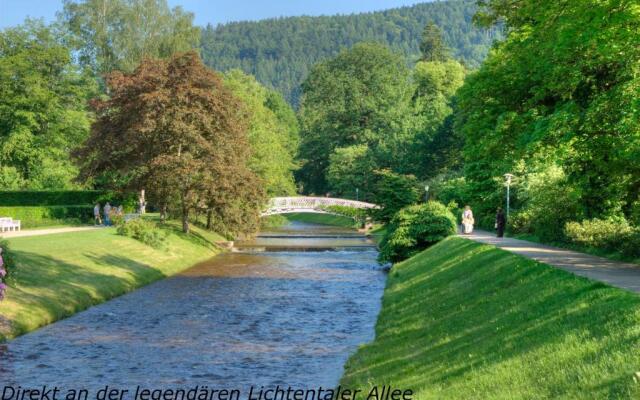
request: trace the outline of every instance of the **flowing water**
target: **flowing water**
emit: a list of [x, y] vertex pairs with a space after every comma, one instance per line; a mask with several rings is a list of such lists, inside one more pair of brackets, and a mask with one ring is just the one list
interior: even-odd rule
[[385, 277], [376, 261], [377, 252], [369, 241], [351, 231], [298, 223], [294, 223], [279, 230], [265, 233], [254, 241], [238, 244], [242, 252], [223, 254], [173, 277], [153, 284], [26, 335], [0, 346], [0, 384], [28, 387], [39, 385], [56, 385], [63, 388], [99, 389], [107, 385], [130, 388], [140, 385], [153, 388], [190, 387], [194, 385], [246, 389], [250, 386], [292, 386], [300, 388], [331, 387], [337, 384], [347, 358], [359, 345], [372, 339]]

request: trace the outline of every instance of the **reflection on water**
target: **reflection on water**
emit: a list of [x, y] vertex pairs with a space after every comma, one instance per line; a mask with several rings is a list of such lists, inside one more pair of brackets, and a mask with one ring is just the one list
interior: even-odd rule
[[[374, 249], [356, 251], [241, 253], [224, 254], [169, 279], [156, 283], [14, 340], [0, 348], [0, 382], [7, 384], [76, 386], [99, 388], [107, 384], [120, 386], [151, 385], [158, 387], [197, 385], [243, 388], [253, 385], [289, 385], [305, 388], [336, 385], [344, 362], [357, 345], [371, 339], [384, 283], [384, 276], [375, 260], [377, 254]], [[331, 228], [295, 224], [286, 228], [287, 232], [331, 234]], [[309, 240], [312, 245], [331, 247], [341, 239], [294, 239], [297, 246], [304, 246], [300, 241]], [[356, 245], [365, 240], [358, 237]]]

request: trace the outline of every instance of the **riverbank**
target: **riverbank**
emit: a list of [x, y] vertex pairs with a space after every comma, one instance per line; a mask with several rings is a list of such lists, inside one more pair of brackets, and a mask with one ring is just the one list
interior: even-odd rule
[[290, 221], [294, 221], [315, 224], [336, 226], [340, 227], [357, 229], [358, 225], [353, 218], [339, 215], [327, 214], [303, 213], [292, 213], [290, 214], [284, 214], [280, 216], [274, 216], [277, 218], [272, 218], [274, 224], [271, 226], [275, 227], [285, 224]]
[[342, 386], [367, 388], [372, 383], [379, 384], [393, 382], [394, 386], [413, 389], [417, 399], [447, 398], [452, 399], [481, 398], [640, 398], [639, 370], [640, 362], [638, 331], [640, 324], [640, 296], [577, 276], [496, 248], [453, 237], [395, 266], [389, 276], [376, 329], [376, 339], [353, 355], [345, 367]]
[[177, 225], [169, 224], [162, 228], [168, 234], [165, 248], [155, 249], [131, 238], [117, 235], [114, 227], [89, 231], [8, 239], [9, 245], [17, 265], [11, 279], [6, 299], [0, 303], [0, 341], [12, 338], [51, 323], [160, 279], [170, 276], [217, 254], [219, 250], [214, 242], [222, 239], [219, 235], [194, 227], [191, 235], [182, 234]]

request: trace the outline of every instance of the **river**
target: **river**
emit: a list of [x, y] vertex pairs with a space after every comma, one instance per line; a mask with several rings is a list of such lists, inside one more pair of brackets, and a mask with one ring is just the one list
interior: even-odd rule
[[376, 260], [377, 253], [368, 240], [347, 230], [299, 223], [293, 223], [280, 229], [265, 233], [251, 242], [238, 243], [241, 252], [225, 253], [174, 276], [97, 306], [4, 344], [0, 345], [0, 384], [33, 387], [39, 385], [56, 385], [62, 388], [98, 389], [108, 385], [132, 389], [139, 385], [153, 388], [202, 386], [247, 389], [251, 386], [259, 387], [292, 386], [300, 388], [332, 387], [337, 384], [348, 356], [361, 344], [371, 340], [384, 286], [385, 276]]

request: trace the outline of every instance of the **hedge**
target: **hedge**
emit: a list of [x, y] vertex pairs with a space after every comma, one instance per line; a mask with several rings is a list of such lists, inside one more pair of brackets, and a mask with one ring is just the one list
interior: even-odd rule
[[0, 207], [0, 217], [9, 217], [21, 221], [22, 228], [29, 228], [56, 224], [58, 222], [67, 224], [71, 222], [84, 223], [91, 221], [93, 218], [93, 207], [89, 205], [83, 206], [59, 206], [37, 207]]
[[99, 201], [103, 202], [113, 197], [109, 192], [94, 190], [77, 190], [75, 191], [0, 191], [0, 207], [35, 206], [69, 206], [92, 205]]

